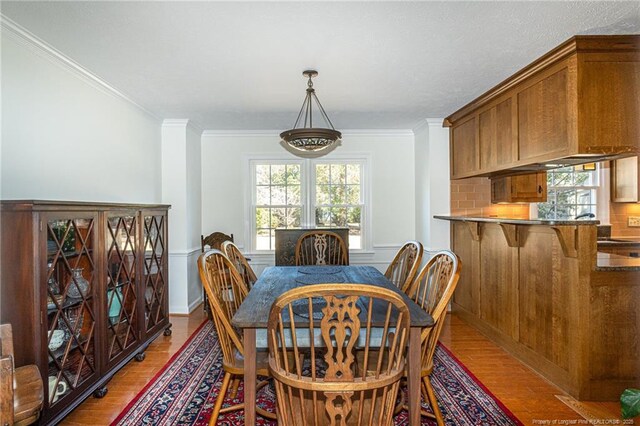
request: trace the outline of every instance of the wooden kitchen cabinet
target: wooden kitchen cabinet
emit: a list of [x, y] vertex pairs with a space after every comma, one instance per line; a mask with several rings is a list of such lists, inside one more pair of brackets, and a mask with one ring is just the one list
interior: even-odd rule
[[547, 172], [540, 172], [531, 174], [491, 178], [491, 203], [501, 203], [526, 202], [531, 203], [536, 202], [545, 202], [547, 198]]
[[611, 202], [636, 202], [640, 201], [639, 197], [640, 187], [640, 157], [630, 157], [622, 159], [613, 160], [611, 164]]
[[133, 358], [142, 361], [147, 346], [161, 333], [171, 334], [168, 312], [168, 287], [167, 214], [169, 206], [157, 205], [105, 204], [32, 200], [28, 201], [4, 201], [0, 204], [2, 240], [0, 322], [13, 324], [15, 365], [37, 364], [44, 384], [45, 398], [41, 424], [56, 424], [91, 393], [100, 398], [107, 392], [106, 384], [117, 371]]
[[446, 118], [443, 125], [450, 127], [450, 143], [451, 179], [457, 179], [482, 176], [489, 177], [503, 175], [510, 170], [517, 174], [605, 160], [614, 156], [640, 154], [640, 35], [617, 36], [576, 36], [551, 51]]

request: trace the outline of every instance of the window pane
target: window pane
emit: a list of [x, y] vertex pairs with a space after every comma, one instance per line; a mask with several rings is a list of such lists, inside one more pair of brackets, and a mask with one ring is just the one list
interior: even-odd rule
[[284, 185], [286, 182], [286, 166], [284, 165], [272, 165], [271, 168], [271, 183], [274, 184]]
[[346, 203], [349, 204], [359, 204], [360, 202], [360, 186], [358, 185], [347, 185], [346, 190]]
[[323, 227], [327, 227], [331, 226], [331, 219], [330, 208], [324, 207], [319, 207], [321, 208], [316, 208], [315, 214], [316, 218], [316, 226]]
[[271, 217], [270, 228], [276, 229], [277, 228], [286, 228], [286, 208], [271, 208]]
[[272, 186], [271, 189], [271, 200], [270, 204], [273, 205], [285, 205], [286, 203], [286, 186]]
[[256, 236], [256, 249], [259, 250], [269, 250], [270, 248], [270, 230], [268, 229], [257, 229]]
[[298, 165], [287, 165], [286, 168], [286, 183], [289, 185], [299, 185], [300, 183], [300, 166]]
[[287, 211], [287, 228], [297, 228], [301, 226], [301, 209], [299, 208], [288, 208]]
[[270, 219], [270, 209], [268, 208], [257, 208], [256, 211], [256, 228], [267, 228], [269, 227]]
[[346, 184], [346, 164], [330, 164], [330, 176], [332, 184]]
[[268, 165], [257, 165], [256, 168], [256, 183], [259, 185], [268, 185], [270, 182], [270, 166]]
[[328, 184], [329, 182], [329, 165], [325, 164], [320, 164], [316, 166], [316, 183], [321, 184]]
[[300, 193], [300, 186], [288, 186], [287, 189], [287, 205], [299, 205], [301, 204]]
[[268, 186], [257, 186], [256, 191], [256, 204], [259, 205], [268, 205], [270, 202], [270, 187]]
[[555, 192], [556, 202], [558, 205], [563, 204], [576, 204], [576, 189], [557, 189]]
[[331, 220], [332, 226], [341, 227], [347, 227], [347, 208], [341, 207], [332, 207], [331, 210]]
[[347, 183], [350, 184], [360, 184], [360, 165], [358, 164], [348, 164], [347, 167]]
[[344, 204], [345, 202], [345, 188], [343, 185], [335, 186], [337, 185], [332, 185], [330, 191], [331, 194], [330, 201], [331, 204]]
[[591, 204], [592, 202], [592, 193], [593, 191], [589, 189], [579, 189], [576, 194], [577, 198], [577, 204]]
[[329, 204], [330, 195], [329, 197], [330, 186], [328, 185], [317, 185], [316, 188], [316, 204], [319, 205], [324, 205]]

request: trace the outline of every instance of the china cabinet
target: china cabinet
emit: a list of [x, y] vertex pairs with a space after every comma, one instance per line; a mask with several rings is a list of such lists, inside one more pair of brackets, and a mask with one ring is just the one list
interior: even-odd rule
[[107, 393], [107, 383], [116, 371], [133, 358], [143, 361], [145, 348], [161, 333], [171, 334], [168, 312], [167, 205], [144, 205], [42, 201], [2, 201], [1, 210], [2, 249], [0, 322], [13, 324], [16, 365], [37, 364], [41, 372], [45, 390], [45, 403], [41, 422], [54, 425], [91, 393], [100, 398]]

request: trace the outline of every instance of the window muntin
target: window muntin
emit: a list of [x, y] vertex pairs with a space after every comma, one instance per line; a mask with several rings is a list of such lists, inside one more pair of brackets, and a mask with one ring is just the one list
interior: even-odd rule
[[254, 168], [255, 183], [254, 188], [255, 202], [253, 212], [255, 227], [254, 241], [256, 250], [273, 250], [275, 246], [275, 236], [274, 229], [279, 228], [297, 228], [301, 227], [302, 209], [302, 203], [301, 164], [274, 164], [256, 164]]
[[596, 214], [597, 201], [596, 191], [598, 187], [598, 171], [585, 171], [579, 167], [567, 167], [551, 170], [547, 172], [547, 181], [548, 189], [547, 202], [543, 203], [538, 203], [537, 207], [538, 211], [538, 218], [549, 219], [572, 219], [581, 214], [590, 213]]

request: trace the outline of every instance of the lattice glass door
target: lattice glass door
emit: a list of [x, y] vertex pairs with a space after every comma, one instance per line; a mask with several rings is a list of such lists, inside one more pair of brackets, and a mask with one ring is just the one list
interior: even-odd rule
[[145, 330], [149, 333], [153, 332], [158, 325], [165, 324], [168, 317], [167, 307], [168, 303], [167, 299], [168, 293], [166, 271], [166, 216], [160, 213], [156, 214], [143, 213], [143, 239], [145, 250], [145, 255], [143, 268], [144, 282]]
[[46, 349], [48, 354], [48, 383], [44, 382], [49, 406], [63, 405], [65, 400], [75, 398], [85, 385], [89, 385], [97, 373], [95, 355], [96, 291], [97, 281], [94, 247], [95, 226], [97, 218], [94, 214], [49, 217], [44, 221], [46, 228], [47, 252], [45, 270], [45, 278], [42, 285], [46, 286], [47, 320]]
[[138, 243], [137, 238], [137, 215], [133, 212], [129, 214], [106, 216], [106, 256], [107, 262], [106, 295], [106, 343], [107, 363], [111, 363], [120, 359], [120, 355], [128, 353], [128, 349], [134, 347], [140, 338], [137, 332], [138, 304], [137, 265], [136, 248]]

